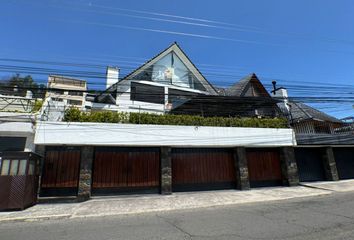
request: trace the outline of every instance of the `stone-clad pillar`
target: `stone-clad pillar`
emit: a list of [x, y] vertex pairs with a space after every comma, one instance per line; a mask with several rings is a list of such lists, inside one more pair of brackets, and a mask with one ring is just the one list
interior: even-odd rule
[[295, 157], [294, 148], [292, 147], [282, 147], [280, 151], [280, 157], [282, 170], [283, 180], [283, 185], [288, 186], [295, 186], [299, 184], [299, 178], [297, 165]]
[[81, 149], [80, 173], [79, 178], [79, 183], [77, 200], [80, 201], [84, 201], [88, 200], [91, 196], [92, 175], [92, 166], [94, 155], [94, 147], [88, 146], [83, 146]]
[[39, 173], [38, 184], [37, 192], [38, 196], [40, 194], [41, 180], [43, 172], [44, 163], [45, 159], [45, 145], [36, 145], [35, 149], [35, 153], [41, 156], [41, 157], [38, 168]]
[[234, 162], [236, 173], [236, 183], [237, 189], [242, 190], [246, 190], [250, 189], [249, 175], [247, 162], [246, 151], [244, 147], [237, 147], [235, 148], [234, 149]]
[[326, 179], [330, 181], [337, 181], [339, 180], [338, 173], [337, 169], [334, 155], [332, 147], [326, 147], [322, 149], [322, 156], [323, 164], [326, 176]]
[[161, 147], [160, 155], [161, 183], [161, 187], [160, 192], [165, 195], [172, 194], [172, 172], [171, 153], [171, 148], [169, 147]]

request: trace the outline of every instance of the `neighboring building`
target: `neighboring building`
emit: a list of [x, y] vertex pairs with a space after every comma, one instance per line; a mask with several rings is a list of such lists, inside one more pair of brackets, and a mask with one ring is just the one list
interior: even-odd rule
[[315, 133], [334, 134], [336, 131], [336, 129], [340, 129], [344, 124], [342, 121], [336, 118], [300, 102], [290, 101], [288, 104], [289, 108], [290, 120], [293, 127], [296, 133]]
[[49, 89], [46, 94], [46, 98], [50, 97], [53, 101], [62, 102], [66, 106], [76, 106], [81, 108], [85, 106], [85, 100], [87, 89], [87, 85], [86, 81], [74, 78], [62, 76], [50, 75], [48, 78], [48, 87]]
[[31, 91], [27, 91], [27, 93], [25, 97], [12, 95], [6, 95], [0, 94], [0, 111], [7, 112], [23, 112], [27, 113], [32, 112], [34, 106], [36, 101], [36, 99], [32, 97], [32, 93]]
[[287, 118], [288, 118], [291, 125], [295, 131], [295, 133], [332, 134], [336, 133], [336, 130], [342, 128], [345, 124], [344, 122], [336, 118], [318, 110], [303, 103], [289, 100], [288, 96], [287, 89], [282, 87], [278, 88], [276, 87], [276, 83], [277, 82], [273, 81], [273, 86], [272, 94], [274, 98], [281, 100], [278, 104], [279, 107]]
[[353, 123], [345, 122], [307, 105], [303, 103], [289, 100], [286, 88], [281, 87], [277, 89], [275, 80], [273, 84], [272, 96], [280, 101], [278, 105], [284, 115], [288, 118], [290, 126], [294, 129], [298, 143], [301, 145], [354, 145], [354, 132]]

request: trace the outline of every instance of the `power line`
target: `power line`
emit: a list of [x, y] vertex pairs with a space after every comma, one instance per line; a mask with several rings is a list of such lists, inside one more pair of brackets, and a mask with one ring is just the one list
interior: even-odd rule
[[[106, 78], [106, 74], [101, 72], [94, 71], [72, 70], [37, 67], [32, 67], [12, 65], [0, 65], [0, 70], [4, 72], [7, 71], [9, 72], [14, 71], [20, 71], [23, 73], [33, 73], [43, 75], [51, 74], [66, 75], [72, 75], [77, 77], [94, 78]], [[318, 89], [321, 88], [326, 88], [330, 87], [330, 89], [341, 88], [346, 89], [352, 91], [349, 89], [354, 89], [354, 85], [344, 84], [318, 83], [316, 82], [302, 81], [307, 83], [307, 88], [311, 85], [315, 85]], [[209, 75], [213, 76], [222, 77], [240, 77], [244, 75], [215, 74], [212, 72], [207, 72], [203, 75], [209, 76]], [[74, 63], [59, 62], [56, 63], [65, 66], [79, 66], [85, 64], [79, 63]], [[271, 78], [263, 77], [263, 79], [277, 79], [283, 82], [291, 82], [288, 80], [275, 78]], [[52, 65], [54, 63], [45, 61], [40, 61], [44, 64]], [[290, 84], [293, 88], [298, 87], [302, 87], [303, 85]], [[187, 70], [186, 73], [191, 73], [195, 74], [198, 71]], [[145, 70], [152, 74], [160, 71], [149, 70]], [[14, 61], [20, 61], [31, 62], [33, 61], [26, 60], [14, 59]], [[224, 82], [218, 81], [217, 84], [229, 83], [231, 82]], [[268, 84], [262, 84], [266, 86], [271, 86]], [[37, 60], [33, 62], [38, 62]], [[182, 69], [178, 71], [183, 71]], [[296, 81], [300, 83], [301, 81]]]

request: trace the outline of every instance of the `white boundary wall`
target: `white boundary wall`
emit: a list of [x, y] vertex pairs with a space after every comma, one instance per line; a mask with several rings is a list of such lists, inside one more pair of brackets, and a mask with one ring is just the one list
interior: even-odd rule
[[173, 125], [147, 125], [125, 124], [97, 123], [81, 123], [51, 122], [38, 122], [35, 137], [35, 144], [42, 145], [69, 145], [120, 146], [157, 146], [188, 147], [223, 147], [246, 146], [272, 147], [283, 146], [292, 146], [296, 145], [295, 135], [292, 129], [257, 128], [219, 127], [171, 126]]
[[24, 151], [33, 151], [33, 153], [35, 149], [34, 140], [35, 133], [34, 135], [34, 125], [30, 122], [2, 122], [0, 125], [0, 137], [25, 137], [26, 139], [25, 147]]

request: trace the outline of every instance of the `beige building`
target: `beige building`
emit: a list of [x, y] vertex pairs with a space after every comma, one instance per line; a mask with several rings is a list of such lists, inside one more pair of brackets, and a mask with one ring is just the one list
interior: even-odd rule
[[69, 77], [62, 76], [50, 75], [48, 78], [48, 87], [49, 89], [46, 94], [46, 97], [51, 97], [53, 101], [63, 102], [65, 106], [70, 105], [80, 107], [84, 107], [87, 88], [87, 84], [85, 80], [82, 80]]

